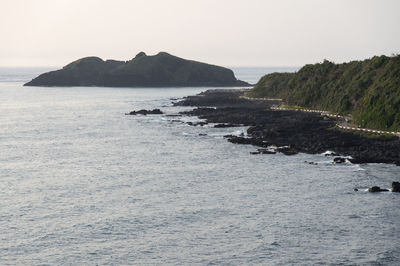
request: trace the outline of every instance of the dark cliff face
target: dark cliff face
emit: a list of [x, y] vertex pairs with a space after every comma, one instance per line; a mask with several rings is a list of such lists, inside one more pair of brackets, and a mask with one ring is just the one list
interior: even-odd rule
[[126, 62], [113, 60], [104, 61], [97, 57], [88, 57], [80, 59], [71, 63], [59, 70], [45, 73], [25, 84], [25, 86], [98, 86], [121, 87], [164, 87], [187, 86], [250, 86], [245, 82], [236, 79], [232, 70], [222, 67], [184, 59], [162, 52], [152, 56], [147, 56], [144, 52], [140, 52], [134, 59]]

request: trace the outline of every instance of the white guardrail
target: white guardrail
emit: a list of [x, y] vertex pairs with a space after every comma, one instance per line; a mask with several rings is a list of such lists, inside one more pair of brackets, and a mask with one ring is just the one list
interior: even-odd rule
[[[339, 124], [337, 124], [338, 127], [342, 129], [349, 130], [361, 131], [366, 132], [380, 134], [390, 134], [395, 135], [400, 137], [400, 132], [390, 131], [377, 130], [365, 128], [351, 127], [347, 126], [343, 126]], [[305, 112], [320, 113], [329, 117], [342, 118], [346, 118], [343, 116], [339, 115], [330, 113], [327, 111], [320, 110], [304, 109], [287, 108], [281, 107], [271, 107], [272, 110], [283, 110], [300, 111]]]
[[278, 98], [261, 98], [249, 97], [245, 96], [241, 96], [239, 97], [247, 100], [256, 101], [282, 101], [282, 99]]

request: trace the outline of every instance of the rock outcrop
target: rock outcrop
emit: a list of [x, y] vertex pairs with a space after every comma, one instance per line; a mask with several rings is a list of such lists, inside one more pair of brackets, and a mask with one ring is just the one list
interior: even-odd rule
[[392, 182], [392, 192], [400, 192], [400, 182]]
[[156, 109], [150, 110], [141, 109], [141, 110], [136, 111], [132, 111], [129, 113], [124, 114], [127, 115], [141, 115], [158, 114], [163, 114], [163, 113], [160, 109]]
[[370, 188], [369, 187], [368, 192], [376, 193], [374, 192], [387, 192], [390, 190], [386, 189], [381, 189], [381, 188], [377, 186], [374, 186]]

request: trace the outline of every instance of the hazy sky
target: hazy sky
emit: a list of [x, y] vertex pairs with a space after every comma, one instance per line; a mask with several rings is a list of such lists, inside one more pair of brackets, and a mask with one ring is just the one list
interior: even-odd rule
[[400, 53], [400, 0], [394, 0], [221, 0], [0, 0], [0, 66], [62, 66], [81, 57], [95, 55], [105, 59], [129, 60], [141, 51], [151, 54], [163, 51], [182, 57], [225, 66], [300, 66], [307, 63], [321, 62], [324, 58], [337, 62], [368, 58], [374, 55]]

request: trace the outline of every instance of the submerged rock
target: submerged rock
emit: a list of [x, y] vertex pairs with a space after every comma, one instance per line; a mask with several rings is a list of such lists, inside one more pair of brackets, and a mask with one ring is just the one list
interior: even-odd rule
[[277, 152], [266, 149], [262, 148], [264, 149], [258, 149], [258, 153], [259, 152], [263, 154], [277, 154], [275, 153]]
[[340, 154], [333, 152], [331, 153], [326, 153], [325, 156], [327, 157], [340, 156]]
[[279, 147], [281, 148], [277, 148], [276, 151], [282, 153], [286, 155], [293, 155], [298, 154], [298, 151], [292, 148], [288, 147]]
[[130, 113], [126, 113], [126, 115], [136, 115], [140, 114], [140, 115], [157, 114], [163, 114], [163, 112], [159, 109], [157, 109], [149, 110], [142, 109], [138, 111], [131, 111]]
[[344, 163], [346, 162], [346, 158], [341, 157], [337, 157], [333, 159], [333, 161], [335, 164], [339, 164]]
[[188, 125], [193, 126], [203, 126], [209, 124], [206, 122], [187, 122]]
[[242, 126], [238, 124], [226, 123], [221, 123], [223, 124], [218, 124], [214, 125], [214, 128], [221, 128], [234, 127], [238, 127]]

